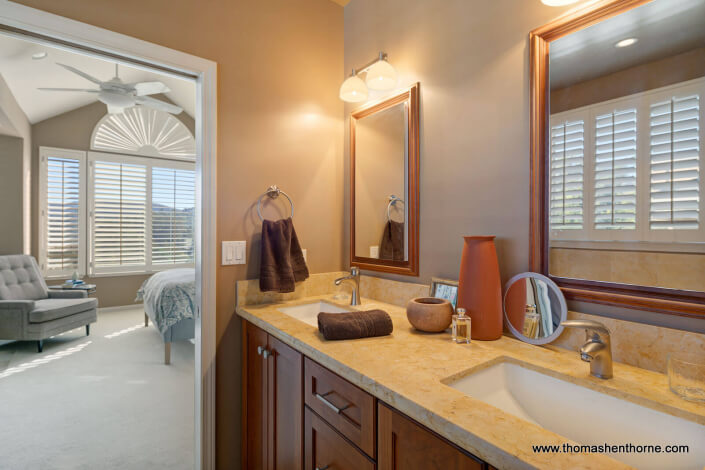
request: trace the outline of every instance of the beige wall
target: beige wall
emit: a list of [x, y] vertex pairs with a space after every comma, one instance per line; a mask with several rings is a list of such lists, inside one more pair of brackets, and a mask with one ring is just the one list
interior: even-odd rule
[[[98, 122], [107, 112], [105, 104], [98, 102], [90, 104], [40, 122], [32, 125], [32, 196], [32, 220], [34, 221], [32, 233], [32, 254], [38, 258], [38, 202], [39, 148], [44, 146], [86, 151], [90, 150], [90, 139], [95, 126]], [[136, 275], [132, 276], [86, 277], [85, 282], [96, 284], [96, 296], [101, 307], [110, 307], [134, 304], [137, 291], [148, 275]], [[181, 113], [177, 116], [193, 133], [195, 129], [194, 120], [185, 113]], [[60, 283], [60, 280], [48, 280], [50, 284]]]
[[550, 108], [552, 114], [629, 95], [694, 79], [705, 76], [705, 48], [699, 48], [681, 54], [646, 63], [560, 89], [552, 91], [550, 97]]
[[[103, 0], [85, 1], [21, 0], [22, 3], [218, 62], [218, 240], [248, 240], [247, 266], [219, 267], [217, 278], [217, 468], [238, 468], [240, 454], [240, 320], [234, 313], [236, 280], [256, 277], [258, 272], [260, 222], [254, 210], [255, 201], [270, 184], [278, 184], [293, 198], [297, 209], [294, 221], [301, 242], [308, 250], [309, 269], [313, 272], [337, 271], [341, 269], [342, 225], [342, 105], [338, 97], [338, 88], [343, 77], [343, 12], [341, 7], [328, 0], [214, 0], [208, 3], [187, 0], [119, 1]], [[271, 207], [265, 213], [274, 213]]]
[[19, 254], [23, 253], [23, 217], [22, 204], [17, 201], [22, 201], [23, 189], [23, 139], [18, 137], [0, 135], [0, 222], [3, 226], [0, 230], [0, 255]]
[[[406, 280], [428, 283], [433, 275], [457, 280], [464, 235], [495, 235], [503, 280], [528, 268], [529, 210], [529, 114], [528, 32], [558, 16], [565, 8], [547, 7], [537, 0], [502, 0], [475, 2], [464, 0], [429, 1], [425, 0], [354, 0], [345, 7], [345, 70], [358, 67], [372, 59], [380, 50], [388, 53], [390, 62], [399, 73], [399, 88], [420, 81], [420, 278]], [[345, 116], [356, 106], [348, 105]], [[346, 144], [346, 166], [349, 161]]]
[[19, 137], [23, 139], [22, 154], [22, 168], [19, 176], [22, 187], [21, 191], [14, 200], [18, 205], [22, 215], [21, 227], [22, 237], [22, 248], [16, 253], [30, 253], [32, 220], [30, 216], [31, 186], [30, 180], [31, 164], [31, 124], [16, 100], [0, 73], [0, 134]]
[[[405, 199], [405, 178], [406, 162], [405, 153], [406, 125], [404, 104], [402, 104], [358, 120], [356, 127], [356, 201], [355, 205], [356, 219], [356, 256], [370, 257], [370, 246], [380, 246], [384, 228], [387, 222], [387, 208], [391, 194]], [[396, 202], [389, 211], [394, 221], [404, 221], [404, 205]]]
[[581, 279], [585, 279], [687, 290], [702, 291], [705, 285], [705, 254], [656, 252], [603, 250], [563, 248], [551, 248], [549, 258], [549, 272], [553, 275]]

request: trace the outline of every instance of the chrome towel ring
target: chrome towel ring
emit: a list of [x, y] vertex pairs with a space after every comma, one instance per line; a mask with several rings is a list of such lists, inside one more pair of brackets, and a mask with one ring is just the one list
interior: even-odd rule
[[283, 191], [276, 186], [278, 185], [271, 185], [260, 197], [257, 204], [257, 212], [259, 217], [261, 221], [265, 221], [261, 213], [261, 207], [262, 199], [266, 196], [272, 199], [275, 199], [282, 195], [288, 200], [291, 206], [291, 214], [290, 216], [293, 220], [294, 212], [294, 204], [291, 198]]
[[395, 203], [400, 202], [403, 204], [405, 204], [404, 200], [394, 195], [390, 195], [389, 197], [389, 201], [388, 205], [387, 210], [388, 221], [391, 222], [392, 221], [390, 212], [391, 208]]

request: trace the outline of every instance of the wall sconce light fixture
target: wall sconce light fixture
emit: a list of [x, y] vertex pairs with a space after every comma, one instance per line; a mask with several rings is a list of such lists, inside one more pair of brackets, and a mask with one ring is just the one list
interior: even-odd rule
[[[339, 95], [340, 99], [347, 102], [358, 102], [367, 100], [368, 96], [368, 89], [380, 91], [389, 90], [393, 89], [397, 83], [397, 74], [395, 69], [387, 60], [387, 54], [383, 52], [379, 52], [379, 57], [370, 62], [359, 69], [353, 69], [351, 74], [343, 83], [340, 88]], [[366, 73], [365, 82], [357, 75]]]

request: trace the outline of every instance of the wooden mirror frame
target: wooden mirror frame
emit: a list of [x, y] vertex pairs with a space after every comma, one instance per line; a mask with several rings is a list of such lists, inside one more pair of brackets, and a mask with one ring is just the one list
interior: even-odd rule
[[[388, 98], [367, 104], [353, 111], [350, 118], [350, 264], [361, 269], [413, 276], [419, 276], [419, 86], [418, 82], [407, 89]], [[402, 261], [386, 260], [356, 256], [355, 251], [355, 168], [356, 154], [355, 147], [356, 125], [358, 120], [396, 105], [405, 102], [408, 110], [408, 162], [408, 193], [405, 200], [407, 208], [408, 240], [408, 260]]]
[[549, 275], [549, 225], [547, 220], [549, 199], [547, 195], [550, 109], [549, 96], [549, 46], [552, 41], [647, 3], [653, 0], [602, 0], [573, 10], [530, 33], [530, 94], [531, 98], [530, 165], [530, 269], [547, 276], [560, 286], [565, 296], [574, 300], [696, 318], [705, 319], [705, 292], [692, 291], [553, 276]]

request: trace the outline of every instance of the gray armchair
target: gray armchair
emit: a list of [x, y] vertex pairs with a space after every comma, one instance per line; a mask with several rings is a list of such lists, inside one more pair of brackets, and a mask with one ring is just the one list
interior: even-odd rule
[[85, 326], [87, 336], [90, 332], [90, 323], [97, 321], [97, 299], [88, 298], [85, 291], [49, 291], [35, 259], [28, 255], [0, 256], [0, 339], [11, 340], [37, 340], [38, 352], [42, 352], [44, 339], [78, 327]]

